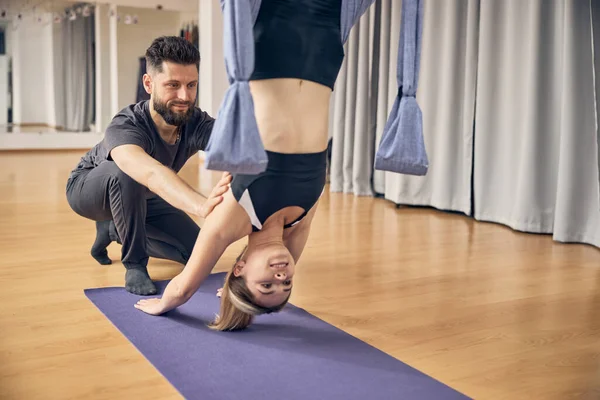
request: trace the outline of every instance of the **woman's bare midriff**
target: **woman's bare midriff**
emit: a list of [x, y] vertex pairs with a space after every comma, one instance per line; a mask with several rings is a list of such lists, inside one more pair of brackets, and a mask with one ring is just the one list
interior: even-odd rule
[[250, 86], [254, 103], [256, 119], [262, 140], [266, 150], [283, 153], [314, 153], [324, 151], [327, 147], [330, 97], [332, 92], [329, 87], [309, 81], [296, 79], [280, 78], [272, 79], [251, 81]]

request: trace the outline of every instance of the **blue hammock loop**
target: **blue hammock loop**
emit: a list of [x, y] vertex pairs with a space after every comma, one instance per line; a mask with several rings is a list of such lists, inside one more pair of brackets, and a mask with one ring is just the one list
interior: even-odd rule
[[221, 7], [223, 12], [225, 65], [230, 85], [225, 94], [217, 116], [213, 130], [205, 151], [205, 167], [210, 170], [228, 171], [232, 173], [245, 174], [259, 174], [265, 170], [268, 162], [267, 155], [263, 145], [255, 118], [254, 105], [248, 82], [254, 68], [254, 51], [253, 28], [260, 6], [261, 0], [221, 0]]
[[429, 165], [423, 134], [423, 121], [422, 112], [416, 100], [416, 95], [419, 72], [424, 4], [424, 0], [402, 0], [402, 16], [397, 68], [397, 81], [399, 89], [384, 129], [379, 147], [375, 156], [374, 169], [404, 174], [422, 176], [427, 174]]

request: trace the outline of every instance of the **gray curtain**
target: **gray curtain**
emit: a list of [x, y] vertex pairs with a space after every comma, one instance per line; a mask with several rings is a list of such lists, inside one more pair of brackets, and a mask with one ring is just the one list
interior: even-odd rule
[[63, 84], [56, 87], [57, 111], [57, 124], [67, 131], [83, 132], [90, 131], [90, 125], [94, 122], [95, 102], [94, 41], [95, 34], [94, 19], [94, 14], [87, 17], [80, 15], [73, 21], [66, 19], [59, 25], [62, 51], [55, 59], [56, 73], [62, 75], [57, 82], [62, 80]]
[[332, 97], [330, 126], [332, 134], [332, 156], [330, 174], [330, 191], [353, 193], [357, 195], [372, 195], [371, 178], [374, 153], [374, 143], [375, 133], [371, 122], [372, 98], [372, 90], [371, 86], [373, 38], [372, 22], [373, 14], [377, 1], [362, 16], [352, 29], [348, 40], [345, 44], [345, 57], [335, 85]]
[[[421, 177], [372, 170], [372, 158], [396, 91], [394, 80], [401, 2], [378, 0], [351, 34], [345, 64], [336, 84], [332, 106], [333, 157], [331, 175], [331, 190], [359, 194], [383, 193], [386, 199], [398, 204], [427, 206], [464, 213], [478, 220], [499, 223], [520, 231], [551, 234], [556, 241], [588, 243], [600, 247], [600, 140], [598, 126], [600, 84], [600, 2], [593, 0], [567, 2], [560, 0], [450, 0], [425, 2], [423, 38], [417, 101], [423, 111], [424, 137], [430, 164], [428, 175]], [[361, 29], [369, 23], [368, 45], [361, 43]], [[360, 85], [370, 88], [368, 96], [358, 95]], [[378, 32], [380, 45], [373, 45], [374, 32]], [[361, 84], [360, 79], [372, 80]]]
[[[398, 204], [435, 207], [439, 209], [471, 213], [471, 194], [473, 127], [477, 74], [477, 61], [479, 18], [479, 0], [446, 0], [442, 2], [425, 1], [425, 6], [419, 86], [416, 99], [423, 112], [424, 137], [430, 164], [428, 173], [424, 177], [385, 173], [384, 195], [386, 199]], [[393, 10], [394, 14], [392, 26], [396, 25], [397, 12]]]
[[479, 58], [474, 156], [474, 198], [476, 219], [501, 223], [520, 231], [552, 234], [555, 240], [565, 242], [584, 242], [600, 246], [600, 210], [598, 201], [597, 140], [590, 1], [530, 0], [528, 1], [481, 1]]
[[[399, 37], [401, 14], [401, 2], [393, 3], [389, 0], [381, 0], [376, 3], [377, 8], [374, 26], [378, 28], [378, 37], [374, 37], [376, 51], [373, 56], [374, 60], [373, 68], [377, 68], [377, 73], [373, 77], [376, 82], [372, 112], [374, 116], [375, 142], [375, 149], [379, 148], [385, 125], [397, 94], [396, 76], [398, 47], [396, 41], [390, 39]], [[385, 172], [380, 170], [373, 170], [373, 192], [378, 193], [385, 193]]]
[[[382, 85], [380, 81], [382, 75], [386, 78], [383, 87], [387, 94], [388, 75], [392, 76], [391, 87], [395, 87], [391, 100], [390, 107], [398, 90], [396, 86], [396, 69], [391, 70], [391, 66], [384, 58], [389, 52], [388, 46], [392, 46], [393, 58], [397, 58], [399, 30], [396, 32], [395, 39], [390, 42], [389, 21], [390, 0], [379, 0], [370, 6], [350, 31], [350, 36], [344, 46], [345, 56], [335, 85], [330, 108], [330, 136], [332, 140], [332, 150], [330, 176], [330, 191], [335, 192], [353, 193], [358, 196], [373, 196], [373, 167], [375, 151], [381, 137], [381, 133], [389, 114], [387, 109], [379, 117], [384, 120], [381, 125], [377, 126], [378, 110], [377, 106], [378, 88]], [[388, 10], [388, 24], [382, 23], [382, 9]], [[387, 52], [381, 56], [384, 46]], [[380, 128], [378, 139], [376, 130]]]
[[[333, 140], [330, 182], [330, 191], [350, 193], [357, 195], [383, 195], [394, 202], [418, 205], [434, 205], [446, 209], [457, 209], [470, 212], [470, 192], [472, 140], [476, 68], [477, 36], [472, 33], [477, 31], [478, 1], [449, 0], [429, 6], [430, 2], [425, 2], [425, 9], [420, 74], [426, 69], [429, 73], [425, 79], [420, 75], [416, 100], [424, 112], [424, 133], [428, 155], [436, 151], [438, 162], [429, 166], [440, 171], [459, 168], [453, 178], [436, 174], [438, 178], [432, 181], [422, 177], [373, 170], [373, 154], [379, 146], [384, 128], [398, 91], [396, 73], [403, 2], [394, 0], [377, 0], [353, 29], [346, 47], [346, 56], [336, 83], [331, 108], [330, 132]], [[432, 140], [451, 130], [451, 135], [442, 142]], [[466, 159], [458, 164], [456, 154], [464, 155]], [[468, 25], [457, 24], [464, 18], [470, 20]], [[438, 113], [441, 103], [446, 107], [442, 115]], [[447, 64], [445, 69], [433, 67], [441, 63]], [[463, 102], [456, 102], [457, 93], [461, 96]], [[455, 52], [459, 52], [463, 56], [455, 59]]]

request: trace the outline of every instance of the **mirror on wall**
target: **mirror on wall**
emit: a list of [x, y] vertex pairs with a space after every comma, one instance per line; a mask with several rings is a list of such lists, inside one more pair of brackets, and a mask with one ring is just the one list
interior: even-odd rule
[[144, 52], [155, 37], [162, 35], [176, 35], [186, 37], [198, 46], [197, 8], [193, 8], [193, 2], [186, 3], [182, 10], [148, 7], [143, 0], [125, 0], [111, 4], [65, 1], [0, 1], [0, 133], [23, 132], [84, 132], [102, 133], [117, 111], [148, 96], [141, 85], [141, 77], [145, 71]]
[[95, 49], [94, 4], [65, 1], [37, 2], [20, 1], [8, 2], [0, 2], [2, 29], [0, 37], [0, 50], [4, 50], [0, 56], [0, 130], [7, 132], [33, 132], [65, 130], [87, 132], [93, 130], [94, 115], [95, 65]]

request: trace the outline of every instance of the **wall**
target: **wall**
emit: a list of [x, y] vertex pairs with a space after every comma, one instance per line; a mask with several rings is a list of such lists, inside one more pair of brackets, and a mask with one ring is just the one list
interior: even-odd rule
[[[46, 23], [42, 30], [47, 35], [43, 40], [43, 46], [45, 47], [46, 61], [49, 67], [44, 70], [45, 75], [45, 99], [44, 104], [46, 104], [46, 115], [45, 124], [51, 127], [57, 127], [57, 117], [55, 95], [56, 95], [55, 90], [56, 86], [55, 77], [60, 74], [55, 73], [55, 48], [54, 44], [55, 40], [55, 24], [52, 23], [52, 17], [50, 13], [44, 15]], [[34, 64], [35, 70], [39, 73], [40, 64]], [[29, 103], [25, 103], [26, 107]]]
[[[130, 7], [152, 9], [156, 10], [158, 5], [162, 6], [162, 11], [177, 11], [193, 13], [197, 13], [199, 1], [208, 1], [206, 0], [114, 0], [106, 3], [116, 4], [119, 7]], [[77, 3], [81, 0], [69, 0], [73, 3]]]
[[[216, 118], [226, 90], [229, 86], [225, 65], [223, 47], [223, 18], [220, 6], [219, 0], [201, 0], [198, 14], [199, 20], [199, 38], [201, 58], [199, 85], [199, 107]], [[198, 190], [203, 196], [208, 197], [212, 189], [222, 175], [218, 171], [207, 170], [201, 162], [198, 177]], [[203, 160], [205, 152], [199, 152], [199, 158]]]
[[52, 54], [53, 66], [55, 73], [53, 77], [54, 81], [54, 86], [52, 91], [54, 94], [54, 102], [52, 106], [54, 107], [56, 123], [55, 126], [58, 128], [64, 127], [66, 115], [65, 107], [63, 103], [63, 98], [64, 96], [61, 90], [54, 89], [64, 87], [65, 83], [65, 77], [63, 72], [63, 30], [63, 24], [52, 24], [53, 34], [53, 48], [49, 50]]
[[[222, 18], [218, 0], [183, 0], [165, 1], [161, 11], [155, 9], [158, 1], [146, 2], [142, 0], [116, 0], [117, 12], [122, 16], [129, 14], [139, 16], [138, 25], [124, 25], [123, 20], [114, 26], [116, 57], [112, 57], [111, 40], [111, 27], [107, 4], [99, 4], [96, 20], [96, 107], [97, 119], [95, 127], [100, 134], [92, 132], [82, 135], [62, 132], [33, 135], [25, 133], [0, 134], [0, 149], [9, 148], [78, 148], [91, 146], [97, 142], [114, 115], [110, 96], [115, 93], [115, 103], [121, 108], [133, 102], [137, 91], [139, 59], [153, 39], [160, 35], [178, 35], [183, 23], [199, 20], [199, 6], [211, 2], [219, 25]], [[17, 30], [8, 29], [6, 36], [8, 54], [12, 51], [14, 96], [12, 100], [17, 109], [13, 111], [13, 121], [21, 124], [60, 125], [61, 111], [56, 109], [58, 92], [54, 90], [55, 86], [63, 84], [59, 68], [62, 52], [60, 25], [53, 24], [48, 14], [47, 24], [39, 24], [32, 15], [24, 19]], [[217, 49], [218, 60], [212, 62], [224, 71], [217, 86], [214, 104], [219, 104], [227, 84], [221, 50]], [[115, 76], [119, 79], [111, 79], [111, 60], [116, 59]], [[219, 27], [214, 46], [219, 47], [222, 33]], [[203, 62], [209, 62], [210, 56], [203, 52]], [[110, 89], [115, 82], [117, 90]], [[209, 74], [204, 77], [211, 81]]]
[[216, 117], [226, 90], [229, 86], [224, 59], [223, 42], [223, 18], [219, 0], [208, 0], [200, 2], [199, 15], [199, 37], [201, 60], [199, 86], [200, 91], [199, 107]]
[[[118, 7], [117, 10], [122, 19], [118, 26], [117, 30], [118, 44], [118, 64], [119, 110], [135, 102], [139, 77], [139, 58], [144, 56], [146, 49], [156, 37], [164, 35], [179, 35], [181, 16], [181, 12], [169, 11], [161, 11], [149, 9], [124, 7]], [[139, 23], [128, 25], [123, 23], [126, 14], [139, 16]]]
[[3, 53], [0, 57], [0, 122], [0, 126], [7, 125], [9, 115], [8, 111], [9, 105], [8, 106], [9, 96], [9, 87], [8, 83], [9, 73], [9, 56]]
[[16, 30], [12, 32], [13, 74], [13, 121], [17, 124], [34, 124], [55, 126], [56, 122], [54, 110], [53, 23], [41, 24], [34, 20], [32, 15], [26, 15], [21, 22]]
[[95, 18], [96, 72], [96, 130], [103, 133], [113, 117], [111, 110], [111, 98], [110, 94], [111, 86], [110, 63], [110, 27], [108, 15], [109, 9], [109, 5], [98, 4]]

